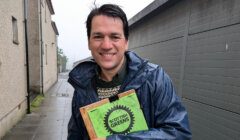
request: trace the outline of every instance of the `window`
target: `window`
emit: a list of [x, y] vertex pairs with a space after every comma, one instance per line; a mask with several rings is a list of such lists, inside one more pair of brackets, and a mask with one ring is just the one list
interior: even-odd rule
[[17, 19], [16, 18], [12, 16], [12, 22], [13, 36], [13, 43], [15, 44], [19, 44], [18, 37], [18, 32]]

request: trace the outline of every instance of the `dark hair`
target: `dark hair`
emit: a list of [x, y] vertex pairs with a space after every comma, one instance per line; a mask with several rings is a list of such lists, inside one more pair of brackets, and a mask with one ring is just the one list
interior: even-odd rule
[[92, 20], [94, 16], [103, 15], [110, 17], [116, 18], [120, 18], [123, 23], [123, 29], [125, 38], [128, 40], [129, 32], [129, 30], [127, 18], [125, 13], [118, 5], [112, 4], [105, 4], [100, 7], [98, 9], [97, 7], [93, 9], [90, 13], [87, 18], [86, 24], [87, 32], [88, 39], [90, 38], [91, 28]]

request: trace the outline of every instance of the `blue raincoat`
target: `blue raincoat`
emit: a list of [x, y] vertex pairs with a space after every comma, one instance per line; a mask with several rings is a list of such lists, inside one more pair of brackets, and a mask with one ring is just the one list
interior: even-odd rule
[[[191, 133], [190, 131], [187, 113], [179, 98], [176, 94], [173, 86], [171, 81], [169, 77], [162, 68], [157, 65], [150, 63], [136, 55], [135, 53], [129, 51], [125, 53], [127, 60], [127, 69], [128, 73], [122, 85], [121, 84], [120, 93], [131, 89], [135, 89], [149, 129], [148, 131], [142, 131], [125, 135], [113, 135], [106, 138], [110, 140], [110, 139], [119, 140], [121, 139], [126, 140], [146, 140], [150, 139], [157, 140], [187, 140], [191, 139]], [[72, 115], [68, 125], [68, 140], [85, 140], [89, 139], [88, 134], [79, 110], [80, 107], [93, 103], [99, 100], [97, 93], [95, 89], [93, 77], [95, 77], [96, 73], [97, 64], [93, 61], [87, 61], [81, 63], [77, 66], [69, 73], [69, 77], [68, 81], [75, 89], [72, 102]]]

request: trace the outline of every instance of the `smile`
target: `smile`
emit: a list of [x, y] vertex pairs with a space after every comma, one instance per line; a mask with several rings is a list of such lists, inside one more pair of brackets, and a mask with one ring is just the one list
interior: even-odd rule
[[117, 53], [100, 53], [101, 56], [112, 56], [116, 54]]

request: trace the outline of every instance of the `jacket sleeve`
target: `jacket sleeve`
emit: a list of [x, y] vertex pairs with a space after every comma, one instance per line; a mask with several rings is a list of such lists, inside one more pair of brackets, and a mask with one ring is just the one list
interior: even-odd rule
[[[159, 69], [155, 74], [151, 80], [153, 80], [152, 82], [154, 86], [148, 88], [153, 88], [152, 100], [153, 104], [154, 111], [153, 115], [154, 121], [153, 119], [154, 125], [147, 131], [142, 131], [125, 135], [114, 135], [107, 137], [107, 140], [120, 140], [124, 139], [133, 140], [146, 140], [150, 139], [159, 140], [190, 140], [191, 138], [191, 134], [189, 126], [188, 118], [187, 113], [178, 96], [176, 95], [171, 81], [167, 74], [165, 74], [163, 70]], [[143, 91], [147, 92], [147, 90]]]
[[68, 124], [68, 135], [67, 140], [84, 140], [89, 138], [86, 138], [87, 136], [84, 137], [83, 134], [84, 136], [84, 130], [82, 126], [81, 128], [83, 122], [79, 120], [80, 116], [80, 113], [78, 109], [77, 102], [77, 97], [76, 97], [77, 95], [75, 90], [74, 95], [72, 101], [72, 114], [70, 120]]

